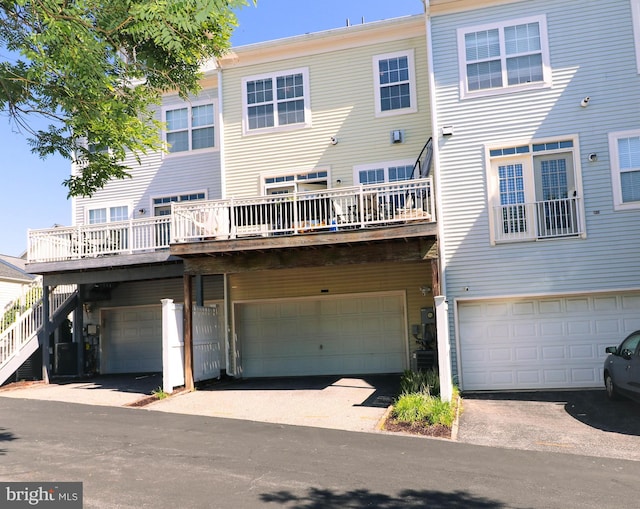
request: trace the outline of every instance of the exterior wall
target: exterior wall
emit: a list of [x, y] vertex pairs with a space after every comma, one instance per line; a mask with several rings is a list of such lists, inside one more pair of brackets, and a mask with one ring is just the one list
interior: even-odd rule
[[[112, 180], [90, 198], [77, 198], [73, 200], [72, 219], [75, 225], [84, 224], [87, 220], [88, 209], [103, 205], [128, 204], [133, 218], [150, 217], [153, 213], [153, 198], [197, 192], [205, 192], [208, 199], [216, 199], [221, 197], [220, 161], [219, 110], [217, 89], [210, 87], [202, 90], [198, 96], [193, 98], [194, 101], [214, 101], [216, 148], [172, 154], [156, 152], [141, 156], [140, 165], [133, 156], [126, 161], [131, 177], [123, 180]], [[179, 106], [186, 103], [176, 95], [165, 96], [162, 107]], [[156, 120], [162, 120], [162, 108], [156, 112]], [[141, 209], [145, 210], [144, 214], [140, 213]]]
[[23, 293], [23, 288], [25, 288], [29, 285], [27, 283], [23, 283], [7, 281], [0, 281], [0, 312], [1, 314], [5, 307], [6, 306]]
[[[447, 295], [448, 299], [531, 294], [547, 294], [614, 289], [640, 288], [640, 242], [634, 232], [637, 227], [638, 211], [614, 211], [607, 133], [640, 128], [637, 113], [640, 109], [640, 79], [637, 72], [629, 0], [612, 0], [601, 2], [531, 0], [435, 17], [432, 21], [438, 125], [454, 125], [454, 135], [446, 139], [439, 137], [441, 202], [445, 244]], [[559, 137], [578, 135], [577, 159], [581, 169], [587, 235], [585, 239], [572, 238], [496, 245], [490, 244], [484, 145], [554, 137]], [[541, 14], [546, 14], [553, 82], [553, 88], [460, 100], [456, 28]], [[585, 95], [592, 97], [589, 106], [583, 109], [579, 103]], [[598, 153], [597, 162], [588, 161], [588, 153]]]
[[404, 291], [406, 295], [408, 340], [409, 353], [419, 347], [410, 334], [412, 324], [420, 324], [420, 308], [434, 306], [432, 293], [422, 296], [420, 286], [431, 286], [431, 268], [428, 262], [417, 263], [368, 264], [254, 272], [248, 272], [229, 275], [230, 302], [267, 299], [293, 298], [310, 296], [352, 294], [372, 292]]
[[[335, 187], [340, 179], [343, 185], [353, 185], [353, 165], [401, 160], [415, 161], [430, 134], [430, 115], [427, 90], [428, 82], [424, 20], [422, 16], [398, 19], [390, 35], [388, 25], [371, 24], [340, 29], [327, 33], [281, 41], [281, 52], [268, 45], [262, 53], [259, 45], [238, 49], [236, 58], [223, 62], [222, 80], [223, 84], [225, 137], [224, 160], [227, 197], [261, 194], [260, 175], [265, 173], [306, 171], [321, 168], [330, 170], [329, 187]], [[262, 74], [308, 67], [312, 127], [278, 132], [242, 135], [243, 104], [243, 78]], [[418, 112], [376, 118], [373, 73], [373, 56], [400, 51], [413, 48], [417, 86]], [[391, 144], [391, 130], [405, 130], [405, 143]], [[273, 51], [273, 56], [257, 59], [253, 53], [260, 55]], [[331, 137], [337, 137], [338, 145], [330, 144]]]

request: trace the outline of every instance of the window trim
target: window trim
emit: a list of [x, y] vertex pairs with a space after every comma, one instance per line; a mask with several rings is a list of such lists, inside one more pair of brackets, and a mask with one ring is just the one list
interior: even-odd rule
[[[415, 57], [415, 52], [413, 48], [411, 49], [372, 56], [372, 63], [375, 107], [375, 118], [414, 113], [418, 111], [418, 101], [416, 88]], [[382, 111], [381, 104], [381, 90], [382, 86], [379, 81], [379, 61], [393, 58], [404, 57], [408, 57], [409, 87], [411, 105], [407, 108], [403, 108], [385, 111]]]
[[208, 191], [205, 189], [195, 190], [182, 192], [162, 193], [163, 194], [154, 195], [149, 198], [149, 204], [150, 216], [155, 217], [156, 206], [162, 206], [171, 205], [171, 201], [166, 204], [157, 204], [153, 202], [157, 199], [170, 198], [175, 196], [179, 198], [182, 196], [198, 194], [204, 194], [204, 199], [188, 200], [175, 200], [179, 203], [185, 201], [204, 201], [208, 200]]
[[[219, 151], [219, 145], [218, 110], [218, 101], [215, 99], [201, 99], [201, 100], [185, 102], [181, 104], [167, 104], [162, 106], [162, 120], [165, 125], [162, 131], [162, 139], [166, 150], [164, 157], [182, 157], [188, 154], [196, 154]], [[205, 106], [203, 105], [213, 105], [213, 116], [214, 142], [213, 147], [208, 147], [197, 149], [192, 149], [192, 134], [193, 130], [192, 123], [192, 116], [191, 114], [193, 107]], [[168, 132], [166, 119], [168, 111], [180, 110], [186, 108], [188, 111], [188, 125], [187, 130], [188, 134], [189, 150], [174, 152], [169, 152], [169, 144], [167, 140], [167, 136]], [[203, 127], [199, 126], [195, 129]]]
[[[573, 156], [574, 188], [575, 196], [579, 198], [584, 197], [580, 159], [580, 148], [579, 137], [576, 133], [563, 136], [557, 136], [537, 139], [506, 141], [499, 143], [484, 144], [485, 158], [485, 173], [487, 198], [486, 202], [491, 246], [502, 245], [508, 245], [521, 242], [550, 241], [554, 239], [539, 239], [535, 234], [529, 238], [505, 240], [497, 240], [496, 227], [493, 215], [493, 207], [500, 202], [499, 195], [499, 183], [495, 173], [494, 163], [501, 161], [518, 160], [526, 158], [525, 193], [530, 199], [535, 193], [535, 170], [534, 159], [538, 156], [561, 154], [571, 152]], [[558, 142], [567, 140], [573, 143], [572, 147], [538, 150], [533, 150], [533, 146]], [[584, 227], [584, 231], [577, 236], [582, 239], [587, 237], [584, 200], [581, 200], [577, 211], [578, 219]], [[502, 155], [491, 155], [491, 150], [497, 150], [526, 146], [530, 149], [526, 152], [506, 153]], [[559, 237], [564, 239], [573, 237]]]
[[640, 136], [640, 129], [631, 130], [612, 132], [608, 135], [610, 162], [610, 166], [612, 185], [613, 206], [615, 211], [633, 210], [640, 209], [640, 201], [628, 203], [624, 203], [622, 199], [621, 172], [619, 164], [618, 139]]
[[[126, 221], [133, 219], [133, 204], [130, 200], [125, 202], [107, 202], [91, 204], [86, 204], [84, 212], [84, 225], [94, 225], [107, 224], [112, 223], [109, 212], [111, 208], [122, 207], [127, 207], [128, 215]], [[103, 223], [90, 223], [90, 211], [100, 209], [106, 209], [107, 213], [106, 217], [106, 221]]]
[[397, 166], [415, 166], [415, 160], [411, 159], [401, 159], [403, 160], [386, 161], [356, 165], [353, 166], [353, 181], [355, 186], [360, 185], [359, 174], [362, 171], [378, 169], [384, 169], [384, 183], [389, 183], [389, 168]]
[[[266, 133], [282, 132], [303, 129], [312, 127], [312, 119], [310, 103], [309, 67], [303, 67], [301, 68], [291, 69], [243, 77], [241, 81], [242, 111], [242, 130], [244, 136], [256, 135]], [[304, 122], [281, 125], [277, 125], [277, 106], [278, 102], [275, 94], [276, 86], [273, 87], [274, 93], [274, 98], [272, 102], [274, 106], [274, 126], [253, 129], [249, 129], [249, 119], [248, 110], [249, 106], [247, 98], [247, 83], [253, 81], [270, 79], [274, 82], [281, 76], [291, 75], [293, 74], [302, 74], [303, 82]]]
[[[540, 15], [506, 20], [499, 22], [463, 27], [457, 29], [460, 99], [491, 96], [545, 88], [550, 88], [552, 84], [552, 79], [546, 15]], [[497, 28], [500, 33], [500, 57], [503, 78], [507, 76], [504, 64], [506, 57], [504, 46], [504, 27], [539, 22], [542, 62], [542, 71], [543, 77], [542, 81], [530, 83], [519, 84], [510, 86], [507, 81], [503, 79], [503, 86], [498, 88], [481, 89], [472, 91], [468, 91], [467, 64], [465, 49], [465, 34], [483, 31]]]
[[633, 31], [635, 46], [637, 73], [640, 74], [640, 0], [630, 0], [631, 4], [631, 11], [632, 15]]
[[[311, 183], [317, 183], [326, 182], [327, 189], [330, 189], [332, 180], [330, 166], [321, 166], [308, 170], [298, 170], [274, 172], [266, 172], [260, 175], [260, 184], [262, 195], [264, 196], [268, 195], [269, 190], [281, 187], [294, 186], [297, 193], [298, 184]], [[303, 179], [297, 178], [301, 175], [306, 175], [325, 172], [327, 176], [308, 179]], [[280, 177], [284, 178], [293, 177], [293, 178], [279, 182], [267, 183], [266, 180], [272, 178], [277, 178]]]

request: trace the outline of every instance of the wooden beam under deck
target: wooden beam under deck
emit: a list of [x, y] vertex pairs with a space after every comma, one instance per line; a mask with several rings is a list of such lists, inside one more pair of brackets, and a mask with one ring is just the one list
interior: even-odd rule
[[298, 247], [283, 249], [207, 254], [185, 258], [184, 263], [185, 274], [197, 274], [206, 275], [268, 270], [371, 263], [390, 262], [405, 262], [427, 260], [432, 246], [435, 242], [435, 238], [408, 238], [373, 242], [348, 244]]
[[236, 252], [261, 251], [277, 249], [306, 247], [315, 248], [381, 241], [427, 237], [437, 238], [437, 223], [415, 223], [387, 225], [381, 227], [332, 231], [322, 231], [292, 235], [262, 237], [258, 236], [226, 240], [204, 239], [199, 242], [191, 242], [171, 245], [170, 254], [184, 258], [192, 256], [207, 255], [230, 254]]

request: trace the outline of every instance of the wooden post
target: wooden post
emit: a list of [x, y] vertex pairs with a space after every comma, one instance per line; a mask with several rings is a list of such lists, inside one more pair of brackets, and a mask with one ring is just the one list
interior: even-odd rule
[[188, 391], [194, 391], [193, 366], [193, 348], [192, 325], [192, 306], [193, 302], [192, 291], [192, 276], [189, 274], [184, 274], [183, 278], [184, 294], [183, 327], [184, 349], [184, 369], [185, 389]]
[[40, 334], [40, 343], [42, 354], [42, 379], [47, 385], [50, 381], [50, 364], [51, 360], [50, 351], [50, 330], [49, 319], [50, 321], [49, 310], [50, 303], [49, 296], [50, 287], [43, 281], [42, 304], [42, 328]]

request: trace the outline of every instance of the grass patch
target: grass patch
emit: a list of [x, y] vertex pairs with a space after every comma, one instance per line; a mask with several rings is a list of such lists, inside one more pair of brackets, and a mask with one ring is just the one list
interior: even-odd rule
[[152, 395], [156, 397], [155, 398], [159, 400], [166, 399], [170, 395], [164, 391], [161, 387], [159, 387], [152, 391]]
[[390, 431], [401, 431], [418, 434], [450, 438], [460, 402], [459, 391], [454, 386], [451, 402], [441, 401], [439, 378], [438, 373], [433, 370], [427, 371], [405, 371], [401, 380], [400, 394], [395, 401], [384, 428]]

